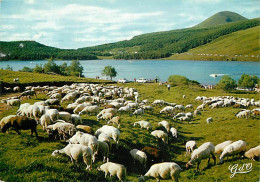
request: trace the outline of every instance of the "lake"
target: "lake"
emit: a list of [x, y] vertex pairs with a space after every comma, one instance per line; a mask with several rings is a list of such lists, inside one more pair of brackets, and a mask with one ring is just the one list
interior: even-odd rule
[[[260, 77], [260, 62], [238, 62], [216, 61], [195, 61], [187, 60], [183, 61], [175, 60], [85, 60], [80, 62], [84, 69], [84, 73], [83, 73], [85, 77], [95, 78], [96, 76], [103, 77], [101, 73], [104, 67], [109, 65], [114, 66], [117, 72], [117, 76], [114, 80], [121, 78], [125, 78], [132, 81], [141, 77], [143, 78], [152, 79], [159, 77], [161, 81], [166, 81], [169, 76], [174, 74], [179, 75], [185, 76], [190, 79], [199, 81], [202, 84], [215, 84], [221, 79], [221, 75], [215, 78], [208, 75], [213, 74], [228, 74], [237, 81], [243, 73]], [[33, 68], [38, 64], [44, 64], [48, 61], [44, 60], [38, 61], [0, 61], [0, 67], [5, 69], [7, 65], [11, 66], [14, 71], [20, 70], [25, 66]], [[71, 61], [55, 61], [59, 65], [65, 62], [69, 65]]]

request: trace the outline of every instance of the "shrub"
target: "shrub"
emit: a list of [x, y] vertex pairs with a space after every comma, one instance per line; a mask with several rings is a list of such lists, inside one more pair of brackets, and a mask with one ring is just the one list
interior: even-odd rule
[[189, 79], [183, 76], [177, 75], [171, 75], [170, 77], [169, 75], [168, 82], [172, 85], [188, 85], [189, 83]]
[[222, 89], [226, 92], [229, 92], [233, 90], [237, 87], [236, 81], [229, 76], [228, 75], [224, 75], [221, 79], [217, 85], [218, 87]]
[[242, 75], [241, 76], [241, 77], [238, 81], [238, 86], [245, 88], [252, 88], [258, 83], [259, 79], [257, 76], [253, 76], [251, 77], [250, 75], [244, 74]]
[[22, 70], [19, 71], [26, 72], [33, 72], [33, 69], [26, 66], [25, 67], [24, 66]]

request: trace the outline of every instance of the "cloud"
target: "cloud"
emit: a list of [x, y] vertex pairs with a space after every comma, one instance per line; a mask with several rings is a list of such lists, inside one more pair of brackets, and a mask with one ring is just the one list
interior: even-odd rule
[[44, 32], [40, 32], [38, 33], [34, 35], [33, 34], [33, 38], [32, 36], [33, 40], [37, 40], [48, 37], [49, 35], [50, 37], [50, 33]]
[[25, 0], [24, 3], [27, 4], [34, 4], [35, 2], [35, 0]]
[[48, 21], [37, 23], [31, 28], [34, 30], [39, 30], [48, 29], [59, 30], [64, 28], [65, 27], [58, 25], [55, 21], [49, 20], [51, 21]]
[[11, 30], [15, 29], [15, 26], [14, 25], [10, 25], [6, 24], [7, 25], [1, 25], [0, 30], [6, 31], [7, 30]]

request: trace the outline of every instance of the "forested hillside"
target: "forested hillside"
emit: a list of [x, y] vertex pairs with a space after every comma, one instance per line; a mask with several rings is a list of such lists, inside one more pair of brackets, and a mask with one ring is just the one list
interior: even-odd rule
[[0, 41], [0, 60], [39, 60], [52, 58], [69, 60], [76, 59], [82, 60], [97, 59], [97, 57], [96, 56], [91, 54], [86, 51], [75, 50], [69, 49], [62, 49], [46, 46], [37, 42], [33, 41], [20, 41], [6, 42]]

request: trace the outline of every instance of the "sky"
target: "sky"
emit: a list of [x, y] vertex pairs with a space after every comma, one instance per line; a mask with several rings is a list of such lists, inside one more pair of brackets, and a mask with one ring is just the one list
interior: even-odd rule
[[74, 49], [84, 47], [92, 46], [124, 40], [128, 40], [137, 35], [154, 32], [171, 30], [191, 27], [199, 23], [218, 12], [223, 11], [233, 11], [249, 19], [260, 17], [260, 0], [0, 0], [0, 41], [34, 40], [43, 44], [54, 47]]

